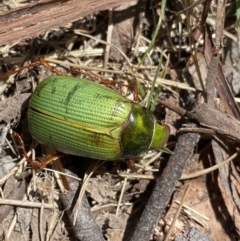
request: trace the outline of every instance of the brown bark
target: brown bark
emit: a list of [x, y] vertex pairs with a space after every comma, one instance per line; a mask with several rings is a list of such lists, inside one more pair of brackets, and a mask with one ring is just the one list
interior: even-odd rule
[[0, 15], [0, 45], [10, 44], [14, 42], [18, 42], [24, 39], [35, 37], [44, 32], [51, 29], [68, 24], [75, 21], [80, 19], [85, 16], [99, 11], [109, 9], [121, 5], [125, 3], [129, 3], [129, 0], [124, 0], [120, 1], [116, 0], [101, 0], [103, 1], [95, 0], [45, 0], [40, 2], [26, 5], [25, 7], [15, 8]]

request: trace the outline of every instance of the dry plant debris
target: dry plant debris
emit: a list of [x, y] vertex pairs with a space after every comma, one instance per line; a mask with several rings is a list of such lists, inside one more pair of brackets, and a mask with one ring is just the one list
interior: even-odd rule
[[[95, 0], [84, 1], [81, 7], [77, 0], [61, 1], [42, 0], [35, 2], [19, 0], [15, 1], [5, 0], [0, 3], [0, 116], [0, 240], [106, 240], [119, 241], [126, 240], [137, 241], [160, 240], [191, 241], [200, 240], [227, 241], [240, 240], [240, 195], [239, 158], [240, 124], [239, 99], [240, 92], [239, 69], [239, 51], [238, 38], [239, 26], [238, 5], [233, 1], [196, 1], [190, 4], [183, 1], [127, 1], [105, 0], [104, 3]], [[150, 151], [137, 160], [133, 169], [129, 169], [124, 161], [108, 162], [99, 162], [79, 157], [67, 156], [53, 163], [51, 167], [38, 170], [27, 164], [10, 133], [12, 129], [18, 132], [23, 138], [29, 155], [40, 159], [55, 152], [34, 143], [28, 131], [27, 112], [29, 97], [39, 82], [48, 76], [54, 74], [52, 69], [38, 63], [40, 56], [60, 73], [82, 77], [103, 84], [153, 111], [158, 120], [170, 125], [171, 133], [167, 147], [175, 153], [168, 154], [157, 151]]]

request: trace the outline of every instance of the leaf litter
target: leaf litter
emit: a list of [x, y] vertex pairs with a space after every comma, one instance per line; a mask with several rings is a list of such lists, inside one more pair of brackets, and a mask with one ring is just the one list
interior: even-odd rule
[[[238, 47], [236, 43], [237, 32], [232, 23], [236, 23], [236, 16], [217, 12], [217, 2], [206, 2], [192, 6], [186, 6], [181, 1], [168, 3], [160, 30], [154, 46], [147, 54], [143, 64], [139, 66], [153, 35], [158, 19], [161, 15], [159, 2], [137, 3], [133, 1], [128, 5], [88, 16], [76, 22], [49, 31], [38, 37], [34, 53], [29, 59], [28, 52], [32, 47], [33, 41], [17, 40], [15, 45], [1, 46], [1, 74], [9, 78], [0, 78], [1, 86], [0, 118], [1, 132], [6, 128], [13, 128], [22, 134], [28, 151], [32, 152], [30, 135], [27, 130], [26, 113], [27, 102], [35, 86], [46, 77], [46, 68], [41, 66], [29, 67], [27, 71], [21, 71], [17, 74], [9, 74], [25, 61], [24, 65], [28, 65], [28, 60], [46, 56], [50, 64], [60, 60], [62, 64], [56, 68], [71, 75], [70, 65], [77, 66], [87, 75], [89, 71], [99, 78], [108, 80], [111, 86], [129, 98], [133, 98], [134, 81], [138, 81], [144, 90], [139, 96], [139, 102], [143, 101], [150, 89], [158, 65], [161, 58], [161, 68], [157, 77], [157, 85], [162, 87], [160, 94], [156, 87], [152, 99], [163, 99], [174, 104], [175, 108], [184, 108], [184, 110], [195, 114], [182, 116], [175, 110], [157, 103], [155, 110], [158, 119], [163, 121], [171, 127], [171, 136], [168, 146], [172, 150], [180, 133], [178, 129], [197, 122], [197, 127], [203, 127], [215, 131], [213, 135], [203, 133], [191, 159], [187, 163], [183, 174], [192, 174], [220, 163], [238, 151], [239, 136], [235, 133], [235, 138], [229, 139], [228, 122], [238, 126], [237, 111], [226, 103], [230, 99], [222, 81], [223, 78], [229, 89], [233, 99], [237, 103], [240, 90], [239, 84]], [[61, 185], [59, 179], [64, 179], [62, 175], [57, 176], [57, 171], [46, 170], [42, 171], [32, 169], [21, 157], [10, 136], [8, 135], [1, 140], [3, 149], [0, 155], [1, 165], [1, 206], [4, 217], [0, 227], [0, 239], [41, 240], [74, 240], [73, 236], [77, 234], [67, 216], [62, 213], [64, 209], [61, 200], [61, 192], [67, 193], [68, 185], [66, 179]], [[163, 240], [166, 236], [182, 199], [186, 187], [190, 182], [190, 188], [183, 202], [183, 207], [170, 236], [170, 240], [183, 240], [191, 234], [192, 240], [197, 240], [191, 231], [203, 233], [208, 240], [239, 240], [239, 176], [238, 159], [231, 162], [208, 174], [178, 182], [171, 200], [166, 207], [166, 214], [157, 224], [149, 240]], [[151, 194], [155, 181], [140, 179], [140, 175], [144, 176], [159, 177], [170, 156], [163, 154], [153, 162], [149, 161], [154, 154], [150, 152], [141, 163], [136, 163], [134, 170], [128, 170], [125, 162], [105, 163], [90, 178], [85, 192], [97, 223], [107, 240], [130, 240], [139, 217]], [[222, 128], [207, 125], [207, 119], [199, 120], [194, 108], [203, 102], [208, 103], [205, 110], [214, 124], [217, 113], [223, 113]], [[210, 64], [215, 61], [213, 57], [207, 55], [206, 51], [222, 56], [215, 64], [215, 71], [211, 72]], [[10, 1], [4, 1], [1, 5], [3, 12], [12, 7]], [[43, 157], [44, 150], [39, 145], [35, 150], [37, 156]], [[219, 38], [222, 42], [221, 46], [222, 54], [213, 51], [214, 47], [219, 48]], [[227, 10], [232, 9], [233, 1], [222, 7]], [[216, 76], [211, 79], [213, 88], [208, 90], [209, 76]], [[219, 17], [225, 23], [224, 30], [219, 23]], [[4, 200], [11, 201], [13, 206], [3, 204]], [[71, 157], [66, 168], [75, 163]], [[206, 27], [203, 32], [201, 21], [204, 21]], [[20, 207], [16, 201], [20, 201], [26, 206]], [[4, 163], [17, 160], [6, 167]], [[111, 80], [118, 80], [117, 84], [111, 84]], [[220, 112], [211, 112], [211, 107]], [[121, 174], [126, 174], [125, 183]], [[65, 171], [60, 166], [58, 171]], [[232, 122], [227, 121], [230, 115]], [[79, 166], [73, 168], [79, 170]], [[119, 199], [122, 191], [122, 199]]]

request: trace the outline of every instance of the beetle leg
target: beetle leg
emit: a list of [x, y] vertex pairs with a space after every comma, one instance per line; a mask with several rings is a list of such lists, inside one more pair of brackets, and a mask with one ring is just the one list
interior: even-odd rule
[[66, 154], [58, 152], [59, 153], [53, 154], [50, 156], [40, 161], [37, 162], [40, 163], [39, 168], [41, 169], [45, 168], [48, 164], [50, 164], [60, 158], [66, 155]]
[[135, 162], [131, 159], [126, 159], [126, 162], [129, 169], [131, 169], [131, 171], [135, 170]]
[[2, 80], [6, 79], [10, 76], [14, 74], [16, 74], [25, 69], [32, 67], [38, 66], [39, 64], [39, 62], [33, 62], [35, 63], [31, 63], [25, 66], [20, 67], [17, 69], [4, 74], [1, 74], [0, 76], [0, 80]]
[[49, 64], [41, 57], [40, 59], [39, 57], [39, 62], [48, 69], [50, 70], [57, 75], [62, 76], [66, 76], [66, 74], [60, 71], [54, 67]]
[[47, 63], [43, 58], [39, 58], [39, 61], [31, 63], [27, 65], [20, 67], [17, 69], [4, 74], [1, 74], [0, 79], [1, 80], [7, 79], [10, 76], [14, 74], [18, 73], [23, 70], [27, 68], [38, 66], [41, 64], [52, 71], [53, 72], [57, 74], [58, 75], [62, 76], [66, 76], [67, 75], [63, 73]]
[[27, 151], [26, 151], [24, 143], [21, 137], [17, 132], [13, 132], [12, 134], [18, 143], [23, 155], [28, 162], [34, 167], [41, 169], [45, 168], [46, 166], [59, 158], [63, 156], [65, 156], [65, 154], [61, 153], [57, 153], [50, 156], [40, 161], [38, 161], [34, 160], [27, 155]]
[[116, 88], [115, 85], [119, 83], [118, 82], [113, 80], [111, 81], [107, 80], [109, 79], [104, 79], [104, 78], [96, 74], [92, 74], [94, 73], [84, 71], [71, 67], [70, 70], [71, 73], [73, 73], [86, 77], [84, 78], [88, 78], [90, 80], [95, 80], [97, 83], [102, 84], [108, 87], [112, 87], [110, 88], [114, 89]]

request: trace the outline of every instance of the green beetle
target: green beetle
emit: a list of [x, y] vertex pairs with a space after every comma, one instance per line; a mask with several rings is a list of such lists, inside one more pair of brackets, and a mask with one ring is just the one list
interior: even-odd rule
[[169, 132], [169, 127], [166, 125], [159, 125], [152, 113], [145, 108], [128, 100], [119, 94], [103, 86], [87, 80], [73, 77], [51, 76], [42, 81], [37, 87], [31, 98], [28, 113], [29, 129], [32, 136], [40, 143], [53, 148], [64, 153], [104, 160], [114, 160], [126, 158], [132, 158], [138, 156], [149, 149], [158, 149], [163, 147], [168, 140]]

